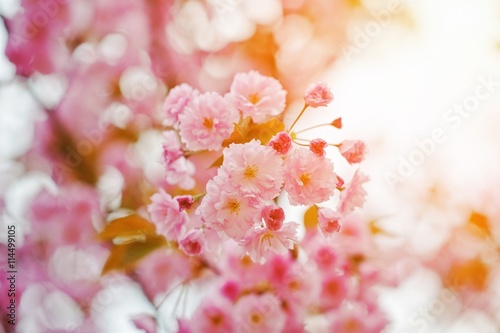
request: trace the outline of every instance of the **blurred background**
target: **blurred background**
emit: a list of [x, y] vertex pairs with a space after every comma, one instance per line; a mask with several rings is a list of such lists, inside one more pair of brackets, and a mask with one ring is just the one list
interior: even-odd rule
[[[105, 109], [105, 117], [116, 129], [105, 133], [104, 143], [92, 151], [95, 163], [70, 170], [63, 176], [100, 184], [110, 208], [119, 201], [129, 207], [141, 206], [143, 195], [131, 194], [142, 175], [155, 184], [154, 156], [143, 154], [134, 155], [136, 168], [122, 169], [116, 161], [127, 151], [121, 143], [138, 142], [138, 149], [150, 146], [156, 139], [143, 133], [159, 125], [157, 110], [168, 90], [178, 83], [187, 82], [203, 90], [226, 91], [235, 72], [254, 69], [278, 78], [289, 92], [289, 106], [283, 120], [291, 124], [300, 109], [301, 96], [309, 81], [323, 80], [329, 83], [335, 96], [327, 115], [310, 112], [305, 115], [301, 127], [325, 118], [343, 117], [344, 136], [366, 140], [370, 151], [362, 169], [373, 179], [367, 186], [368, 198], [363, 214], [377, 227], [377, 244], [388, 253], [400, 253], [401, 259], [393, 263], [400, 279], [400, 287], [380, 291], [382, 305], [391, 321], [386, 333], [427, 332], [500, 332], [500, 131], [500, 2], [496, 0], [313, 0], [267, 0], [155, 1], [139, 5], [130, 1], [117, 5], [81, 1], [65, 2], [63, 19], [57, 14], [50, 30], [41, 25], [45, 35], [64, 39], [63, 45], [40, 41], [26, 60], [15, 48], [7, 48], [7, 27], [19, 33], [23, 29], [18, 0], [2, 0], [0, 8], [5, 24], [0, 30], [0, 180], [2, 223], [25, 223], [28, 200], [42, 186], [53, 186], [49, 176], [61, 171], [43, 162], [40, 156], [49, 155], [54, 161], [63, 160], [64, 156], [48, 149], [56, 144], [40, 135], [48, 130], [41, 122], [49, 116], [42, 109], [60, 108], [60, 118], [77, 143], [85, 128], [93, 129], [100, 115], [90, 113], [77, 121], [68, 112], [85, 112], [93, 108]], [[116, 321], [115, 331], [134, 331], [121, 317], [142, 307], [139, 301], [126, 304], [127, 310], [107, 309]], [[73, 84], [73, 77], [88, 83], [100, 77], [113, 78], [90, 89]], [[126, 289], [116, 301], [135, 298], [133, 287]], [[119, 9], [122, 19], [113, 26], [106, 18]], [[34, 1], [26, 1], [28, 10], [38, 10]], [[337, 140], [329, 133], [318, 130], [315, 134]], [[115, 168], [99, 169], [104, 160]], [[61, 58], [47, 56], [57, 51]], [[76, 104], [74, 96], [86, 102]]]

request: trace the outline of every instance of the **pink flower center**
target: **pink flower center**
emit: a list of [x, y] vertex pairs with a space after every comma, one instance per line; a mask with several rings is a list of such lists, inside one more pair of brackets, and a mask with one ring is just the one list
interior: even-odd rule
[[300, 177], [300, 179], [304, 186], [306, 186], [310, 183], [311, 175], [308, 173], [303, 173]]
[[220, 314], [216, 314], [212, 316], [211, 315], [210, 319], [214, 327], [220, 326], [223, 322], [223, 318]]
[[235, 199], [230, 199], [227, 204], [227, 208], [229, 209], [231, 213], [236, 213], [237, 215], [240, 209], [240, 203]]
[[253, 166], [247, 166], [244, 173], [244, 177], [247, 179], [253, 179], [258, 171], [259, 170], [257, 166], [255, 165], [251, 165]]
[[213, 119], [209, 118], [204, 118], [203, 122], [203, 126], [208, 129], [212, 129], [213, 127]]
[[335, 295], [340, 291], [340, 287], [337, 281], [333, 280], [326, 283], [325, 290], [326, 292], [332, 295]]
[[289, 283], [288, 285], [289, 289], [293, 291], [295, 290], [299, 290], [301, 286], [301, 281], [297, 279], [292, 279]]
[[252, 94], [248, 96], [248, 100], [253, 104], [255, 105], [256, 104], [260, 101], [260, 98], [257, 93], [253, 94]]
[[346, 332], [356, 332], [360, 331], [360, 325], [358, 321], [352, 318], [348, 319], [344, 322], [344, 327]]
[[250, 315], [250, 319], [251, 323], [255, 325], [259, 325], [263, 320], [262, 315], [259, 313], [255, 312]]

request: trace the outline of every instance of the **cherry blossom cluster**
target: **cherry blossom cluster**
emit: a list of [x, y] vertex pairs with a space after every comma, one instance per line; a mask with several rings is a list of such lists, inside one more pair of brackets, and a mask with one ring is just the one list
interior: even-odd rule
[[[307, 147], [292, 138], [297, 135], [290, 130], [277, 132], [267, 143], [258, 138], [243, 138], [241, 143], [232, 142], [223, 147], [232, 134], [241, 130], [236, 127], [248, 118], [254, 126], [264, 125], [281, 115], [285, 108], [286, 93], [277, 79], [262, 75], [256, 71], [236, 74], [228, 93], [223, 95], [213, 92], [201, 93], [186, 84], [173, 88], [165, 100], [164, 109], [166, 130], [162, 158], [167, 182], [185, 189], [204, 188], [197, 196], [200, 202], [195, 209], [190, 209], [196, 200], [186, 195], [173, 197], [163, 190], [154, 195], [148, 209], [160, 233], [170, 240], [177, 241], [187, 254], [196, 255], [208, 250], [205, 241], [206, 233], [214, 233], [221, 241], [232, 240], [240, 246], [242, 254], [248, 254], [255, 262], [263, 262], [274, 254], [284, 254], [298, 242], [299, 223], [287, 220], [283, 208], [277, 205], [279, 198], [286, 195], [290, 204], [311, 206], [326, 203], [318, 212], [320, 230], [327, 235], [339, 231], [342, 219], [363, 205], [365, 193], [362, 186], [369, 178], [357, 170], [351, 182], [347, 184], [336, 174], [332, 160], [326, 156], [325, 148], [330, 144], [319, 138], [311, 140]], [[202, 153], [206, 151], [222, 152], [222, 162], [215, 175], [206, 184], [196, 184], [193, 176], [199, 167], [189, 160], [189, 155]], [[304, 96], [305, 105], [301, 114], [309, 107], [327, 106], [333, 99], [333, 95], [325, 83], [315, 83], [308, 87]], [[349, 164], [363, 161], [366, 146], [360, 141], [348, 140], [336, 145]], [[327, 202], [336, 192], [341, 194], [336, 208]]]
[[[357, 169], [348, 183], [336, 173], [332, 159], [327, 156], [327, 149], [332, 146], [350, 165], [362, 162], [366, 149], [364, 143], [356, 140], [346, 140], [336, 145], [317, 138], [305, 143], [292, 128], [308, 108], [325, 107], [333, 101], [333, 94], [325, 83], [310, 84], [304, 95], [304, 108], [288, 129], [279, 119], [285, 109], [286, 92], [277, 80], [254, 71], [236, 74], [228, 92], [223, 95], [213, 92], [201, 93], [185, 83], [173, 88], [167, 96], [163, 108], [165, 130], [161, 162], [170, 191], [161, 189], [153, 195], [147, 209], [157, 232], [167, 239], [172, 247], [149, 255], [138, 265], [139, 280], [154, 303], [160, 306], [164, 299], [158, 303], [158, 295], [168, 295], [177, 284], [195, 283], [199, 281], [213, 286], [193, 313], [178, 318], [179, 332], [299, 332], [314, 331], [315, 324], [327, 331], [350, 332], [380, 332], [387, 322], [377, 303], [372, 286], [392, 282], [376, 265], [367, 260], [375, 250], [370, 238], [369, 227], [353, 212], [366, 201], [363, 185], [369, 178]], [[305, 206], [309, 209], [304, 219], [290, 218], [284, 208], [287, 202], [293, 206]], [[137, 327], [154, 327], [159, 318], [146, 315], [135, 320]], [[342, 128], [341, 118], [328, 124], [334, 131]], [[193, 158], [205, 155], [216, 161], [211, 164]], [[199, 173], [206, 175], [207, 168], [213, 171], [209, 177], [195, 177]]]
[[[363, 204], [365, 193], [362, 186], [369, 178], [359, 171], [346, 183], [334, 167], [332, 150], [352, 165], [363, 161], [365, 144], [355, 139], [332, 144], [320, 138], [306, 140], [292, 130], [306, 109], [323, 108], [333, 102], [333, 94], [324, 83], [312, 83], [304, 94], [304, 107], [291, 126], [284, 121], [288, 103], [302, 96], [301, 84], [330, 64], [338, 48], [319, 40], [343, 40], [344, 28], [321, 13], [333, 11], [344, 21], [350, 9], [342, 2], [307, 1], [302, 4], [272, 1], [278, 9], [271, 23], [256, 12], [252, 1], [235, 3], [235, 17], [255, 26], [255, 37], [221, 32], [222, 19], [213, 13], [218, 1], [98, 1], [22, 0], [15, 14], [0, 17], [8, 34], [5, 53], [17, 73], [12, 83], [27, 91], [41, 117], [33, 120], [34, 144], [15, 159], [19, 184], [28, 178], [43, 177], [44, 185], [27, 197], [23, 213], [12, 214], [12, 201], [0, 197], [0, 212], [19, 229], [18, 263], [22, 270], [17, 279], [16, 301], [18, 305], [18, 332], [108, 332], [110, 325], [102, 310], [112, 306], [129, 284], [139, 288], [158, 312], [130, 319], [130, 323], [147, 332], [171, 331], [159, 310], [173, 291], [194, 284], [211, 291], [193, 311], [177, 316], [179, 332], [289, 331], [318, 331], [308, 323], [325, 316], [327, 330], [342, 331], [343, 327], [365, 331], [379, 331], [385, 322], [376, 302], [371, 286], [386, 283], [368, 258], [374, 253], [367, 225], [352, 213]], [[162, 176], [148, 170], [154, 158], [141, 160], [143, 144], [151, 133], [163, 135], [161, 160]], [[308, 21], [319, 27], [298, 50], [289, 30], [291, 20], [307, 12]], [[308, 219], [288, 213], [287, 204], [307, 209]], [[343, 127], [340, 117], [327, 124], [335, 132]], [[278, 75], [281, 81], [254, 71], [237, 73], [252, 68]], [[3, 294], [0, 298], [3, 319], [9, 301]], [[2, 321], [0, 331], [12, 328]], [[7, 272], [1, 271], [0, 276], [5, 282]], [[197, 15], [208, 20], [191, 20]], [[201, 92], [210, 88], [220, 92]], [[319, 52], [304, 52], [312, 47]], [[287, 52], [293, 46], [298, 52]]]

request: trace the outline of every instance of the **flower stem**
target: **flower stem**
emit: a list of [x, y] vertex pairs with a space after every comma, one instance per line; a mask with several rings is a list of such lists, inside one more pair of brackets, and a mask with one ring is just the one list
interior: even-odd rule
[[294, 143], [300, 146], [309, 147], [309, 144], [302, 143], [296, 142], [298, 141], [293, 140]]
[[332, 125], [329, 123], [325, 124], [321, 124], [317, 125], [304, 129], [294, 132], [297, 134], [305, 132], [319, 127], [330, 126]]
[[307, 109], [308, 105], [306, 103], [300, 113], [291, 126], [287, 132], [288, 133], [290, 133], [292, 129], [297, 122], [303, 114], [306, 109]]

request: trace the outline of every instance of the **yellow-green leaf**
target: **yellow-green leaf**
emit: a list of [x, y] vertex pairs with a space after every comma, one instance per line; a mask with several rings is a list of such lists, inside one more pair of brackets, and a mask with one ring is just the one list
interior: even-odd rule
[[102, 272], [103, 275], [115, 270], [122, 270], [128, 272], [133, 269], [139, 260], [156, 250], [166, 245], [167, 243], [166, 239], [162, 236], [156, 235], [148, 235], [144, 242], [136, 242], [118, 245], [113, 247], [109, 256], [104, 265]]

